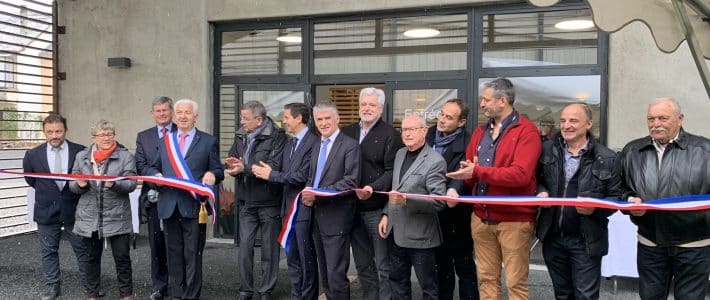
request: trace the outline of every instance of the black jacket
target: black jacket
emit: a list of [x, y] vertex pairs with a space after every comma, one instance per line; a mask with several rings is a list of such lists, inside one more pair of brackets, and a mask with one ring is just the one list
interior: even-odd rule
[[[251, 171], [251, 165], [258, 165], [260, 160], [271, 166], [272, 170], [281, 171], [282, 155], [284, 145], [287, 139], [284, 131], [280, 128], [276, 127], [272, 120], [267, 117], [266, 127], [260, 134], [256, 136], [249, 155], [249, 161], [245, 163], [244, 171], [236, 176], [236, 187], [235, 194], [239, 204], [254, 207], [266, 207], [281, 206], [282, 200], [282, 185], [257, 178]], [[243, 158], [247, 147], [247, 137], [248, 133], [241, 129], [236, 132], [234, 143], [229, 151], [228, 156], [232, 157]]]
[[[582, 197], [620, 199], [623, 193], [621, 176], [618, 163], [618, 157], [616, 153], [602, 145], [596, 143], [591, 135], [588, 135], [589, 143], [586, 152], [582, 155], [578, 171], [578, 181], [577, 196]], [[565, 193], [564, 154], [564, 142], [561, 134], [557, 133], [549, 140], [544, 142], [542, 146], [542, 153], [538, 167], [538, 192], [548, 192], [551, 197], [564, 197]], [[588, 255], [596, 257], [606, 255], [608, 251], [608, 218], [615, 210], [597, 208], [590, 216], [580, 215], [580, 232], [585, 242]], [[561, 209], [560, 205], [539, 209], [536, 234], [539, 239], [544, 242], [546, 237], [552, 232], [557, 223]]]
[[[456, 207], [452, 208], [447, 207], [438, 214], [444, 242], [441, 247], [452, 249], [473, 249], [473, 244], [471, 230], [471, 215], [473, 208], [470, 204], [459, 203]], [[447, 164], [447, 172], [451, 172], [459, 169], [460, 161], [465, 160], [465, 153], [471, 134], [464, 129], [446, 149], [442, 155]], [[452, 187], [457, 191], [459, 195], [471, 195], [470, 187], [465, 186], [462, 180], [458, 180], [447, 178], [447, 190]], [[430, 147], [434, 144], [436, 129], [436, 125], [429, 127], [426, 137], [426, 142]]]
[[[656, 151], [651, 138], [647, 136], [628, 143], [624, 148], [621, 154], [621, 160], [624, 184], [627, 189], [626, 196], [637, 196], [645, 201], [660, 198], [689, 195], [710, 194], [710, 139], [690, 134], [681, 129], [678, 139], [666, 147], [659, 171]], [[639, 234], [660, 246], [676, 246], [691, 242], [710, 238], [710, 210], [685, 212], [648, 211], [641, 217], [631, 217], [632, 221], [638, 226]]]
[[[379, 119], [372, 127], [363, 140], [360, 147], [361, 157], [361, 164], [360, 187], [370, 185], [374, 191], [390, 191], [392, 183], [392, 175], [394, 160], [397, 150], [403, 147], [400, 134], [390, 125]], [[357, 201], [357, 207], [359, 211], [370, 211], [384, 208], [388, 198], [385, 194], [374, 194], [370, 199]], [[343, 128], [341, 132], [359, 142], [360, 134], [360, 128], [359, 121]]]

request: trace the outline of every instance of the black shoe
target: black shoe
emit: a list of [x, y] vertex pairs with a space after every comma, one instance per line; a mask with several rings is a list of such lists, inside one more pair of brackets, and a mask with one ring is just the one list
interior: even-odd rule
[[240, 291], [238, 298], [238, 300], [251, 300], [252, 298], [252, 294], [241, 292]]
[[55, 284], [55, 285], [47, 286], [41, 298], [43, 300], [56, 300], [61, 294], [60, 284]]
[[163, 296], [161, 292], [159, 291], [154, 291], [150, 296], [150, 300], [163, 300]]
[[262, 293], [260, 296], [260, 300], [271, 300], [272, 298], [271, 299], [271, 294], [269, 293]]

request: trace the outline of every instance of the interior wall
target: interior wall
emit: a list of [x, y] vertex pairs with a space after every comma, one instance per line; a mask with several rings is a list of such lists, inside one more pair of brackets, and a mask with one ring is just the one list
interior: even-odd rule
[[633, 22], [610, 36], [609, 79], [609, 118], [608, 143], [611, 149], [621, 150], [625, 144], [633, 139], [648, 135], [646, 120], [648, 104], [658, 97], [673, 97], [678, 100], [685, 115], [684, 128], [692, 133], [710, 137], [710, 128], [707, 117], [710, 112], [710, 100], [707, 95], [687, 44], [683, 42], [675, 53], [669, 54], [661, 52], [656, 46], [648, 28], [640, 22]]

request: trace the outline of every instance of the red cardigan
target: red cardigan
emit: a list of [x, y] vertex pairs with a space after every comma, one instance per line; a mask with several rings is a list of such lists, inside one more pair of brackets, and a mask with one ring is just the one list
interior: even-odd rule
[[[473, 173], [473, 178], [464, 183], [476, 190], [478, 180], [482, 180], [488, 184], [487, 196], [525, 196], [534, 195], [536, 191], [536, 168], [541, 152], [541, 139], [536, 126], [527, 118], [520, 116], [518, 121], [510, 125], [503, 134], [496, 149], [493, 167], [475, 166]], [[474, 214], [483, 220], [500, 221], [535, 222], [537, 208], [532, 206], [474, 205]], [[486, 131], [488, 124], [476, 128], [472, 135], [466, 153], [466, 159], [471, 160], [477, 155], [479, 143]]]

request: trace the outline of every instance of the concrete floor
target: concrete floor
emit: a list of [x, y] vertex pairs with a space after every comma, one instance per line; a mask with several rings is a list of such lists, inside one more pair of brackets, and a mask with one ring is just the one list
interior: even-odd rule
[[[32, 233], [0, 239], [0, 299], [38, 299], [44, 287], [43, 282], [36, 234]], [[208, 241], [204, 255], [204, 281], [202, 293], [202, 299], [236, 299], [239, 282], [236, 267], [236, 255], [237, 247], [230, 243]], [[136, 299], [147, 299], [151, 289], [149, 267], [149, 247], [145, 236], [138, 236], [137, 241], [137, 248], [131, 252], [133, 270], [134, 292]], [[60, 249], [61, 268], [63, 278], [61, 299], [84, 299], [83, 289], [79, 281], [76, 262], [67, 241], [63, 240]], [[554, 299], [551, 282], [542, 262], [542, 257], [538, 246], [532, 253], [532, 263], [529, 279], [531, 299]], [[614, 292], [614, 280], [602, 279], [601, 299], [638, 299], [636, 279], [618, 278], [616, 292]], [[106, 295], [105, 299], [119, 299], [118, 291], [110, 248], [104, 251], [102, 265], [102, 285]], [[290, 290], [287, 278], [285, 258], [282, 254], [278, 283], [273, 295], [278, 299], [288, 299]], [[351, 289], [352, 299], [360, 299], [361, 288], [355, 275], [354, 266], [351, 262], [350, 276], [353, 281]], [[421, 295], [417, 292], [418, 286], [414, 282], [414, 299], [421, 299]], [[258, 249], [255, 268], [258, 269]]]

